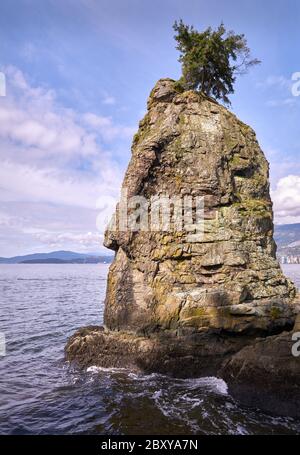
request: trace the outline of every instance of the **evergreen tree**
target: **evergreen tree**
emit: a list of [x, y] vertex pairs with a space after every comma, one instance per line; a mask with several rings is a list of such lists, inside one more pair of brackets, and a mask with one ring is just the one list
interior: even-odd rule
[[180, 52], [179, 60], [182, 65], [182, 76], [178, 83], [186, 90], [199, 90], [207, 95], [221, 100], [226, 104], [230, 104], [228, 95], [234, 92], [233, 86], [236, 79], [236, 75], [245, 73], [251, 67], [261, 62], [256, 59], [251, 59], [250, 54], [250, 50], [247, 46], [247, 42], [243, 34], [238, 35], [231, 31], [227, 32], [223, 23], [215, 30], [210, 27], [202, 32], [195, 30], [193, 26], [185, 25], [181, 19], [179, 22], [176, 21], [173, 27], [176, 33], [174, 37], [177, 42], [177, 48]]

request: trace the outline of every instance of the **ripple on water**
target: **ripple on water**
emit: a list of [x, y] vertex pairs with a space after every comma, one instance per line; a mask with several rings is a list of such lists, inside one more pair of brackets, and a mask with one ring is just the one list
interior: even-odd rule
[[[108, 265], [46, 265], [0, 265], [1, 317], [1, 331], [6, 333], [8, 355], [1, 358], [0, 393], [0, 433], [5, 434], [81, 434], [229, 434], [300, 433], [300, 422], [293, 419], [268, 416], [254, 409], [243, 408], [229, 396], [225, 382], [212, 376], [193, 379], [176, 379], [157, 374], [142, 375], [123, 369], [110, 369], [91, 367], [84, 372], [78, 371], [63, 360], [63, 349], [68, 337], [80, 326], [101, 323]], [[300, 284], [300, 267], [288, 266], [287, 273]]]

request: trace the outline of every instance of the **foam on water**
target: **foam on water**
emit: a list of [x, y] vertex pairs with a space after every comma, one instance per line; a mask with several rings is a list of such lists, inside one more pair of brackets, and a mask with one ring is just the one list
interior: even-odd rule
[[124, 368], [118, 368], [112, 367], [108, 368], [96, 366], [91, 366], [87, 368], [86, 371], [88, 373], [96, 374], [100, 372], [105, 372], [110, 373], [117, 372], [128, 371], [128, 369]]

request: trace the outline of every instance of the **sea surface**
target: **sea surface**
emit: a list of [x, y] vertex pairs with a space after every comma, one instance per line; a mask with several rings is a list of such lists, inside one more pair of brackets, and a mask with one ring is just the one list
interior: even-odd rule
[[[87, 265], [59, 265], [55, 264], [29, 265], [16, 264], [12, 265], [0, 265], [0, 330], [6, 336], [6, 356], [0, 357], [0, 434], [145, 434], [273, 434], [300, 433], [300, 421], [266, 415], [255, 409], [241, 407], [227, 392], [226, 384], [221, 380], [211, 377], [200, 377], [196, 379], [173, 379], [159, 374], [139, 375], [123, 369], [99, 369], [92, 367], [84, 372], [78, 372], [64, 360], [64, 347], [68, 337], [80, 326], [92, 324], [102, 324], [103, 306], [108, 266], [103, 264]], [[300, 286], [300, 265], [284, 266], [285, 273]]]

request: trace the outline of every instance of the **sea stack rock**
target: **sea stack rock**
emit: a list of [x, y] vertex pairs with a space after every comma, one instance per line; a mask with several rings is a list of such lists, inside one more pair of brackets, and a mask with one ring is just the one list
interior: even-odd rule
[[109, 272], [105, 310], [105, 326], [111, 330], [121, 330], [141, 333], [156, 330], [220, 330], [238, 333], [271, 332], [293, 323], [293, 312], [290, 304], [296, 293], [295, 287], [284, 276], [276, 259], [276, 248], [273, 238], [273, 224], [272, 205], [269, 192], [269, 167], [256, 139], [254, 131], [221, 105], [194, 92], [177, 93], [175, 81], [164, 79], [158, 82], [152, 91], [148, 103], [148, 110], [133, 141], [132, 156], [123, 184], [123, 190], [127, 190], [127, 197], [142, 196], [148, 201], [157, 196], [179, 197], [183, 200], [185, 196], [204, 197], [204, 232], [202, 238], [190, 241], [188, 232], [171, 228], [167, 231], [138, 230], [133, 231], [106, 230], [105, 245], [117, 253]]
[[[179, 376], [191, 376], [217, 373], [224, 362], [259, 336], [264, 337], [292, 329], [298, 308], [295, 286], [284, 276], [276, 258], [276, 246], [273, 239], [273, 218], [269, 187], [269, 166], [252, 129], [241, 121], [227, 109], [208, 97], [193, 91], [181, 91], [177, 83], [170, 79], [162, 79], [157, 82], [148, 99], [148, 110], [133, 140], [132, 155], [123, 183], [122, 194], [126, 194], [127, 212], [122, 201], [117, 207], [114, 221], [105, 233], [105, 246], [115, 251], [115, 258], [109, 270], [105, 305], [104, 328], [93, 327], [79, 330], [69, 341], [66, 349], [67, 357], [81, 365], [124, 366], [150, 371], [158, 371]], [[203, 200], [204, 208], [200, 235], [193, 235], [193, 223], [181, 224], [175, 216], [189, 214], [195, 223], [197, 202]], [[169, 209], [162, 209], [157, 218], [163, 224], [163, 214], [170, 214], [170, 224], [162, 227], [152, 226], [155, 217], [150, 206], [163, 197], [172, 202]], [[134, 228], [129, 228], [124, 212], [130, 217], [134, 209], [134, 202], [143, 206]], [[183, 204], [192, 199], [190, 210]]]

